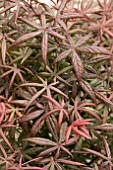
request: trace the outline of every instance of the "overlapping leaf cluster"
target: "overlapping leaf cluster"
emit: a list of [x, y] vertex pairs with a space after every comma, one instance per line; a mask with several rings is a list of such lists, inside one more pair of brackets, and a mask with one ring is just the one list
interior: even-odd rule
[[[83, 0], [75, 6], [75, 0], [57, 0], [57, 2], [51, 1], [53, 4], [51, 7], [36, 0], [0, 0], [0, 78], [0, 169], [3, 170], [53, 170], [78, 169], [89, 170], [100, 170], [107, 169], [112, 170], [113, 166], [113, 132], [113, 63], [113, 0], [105, 0]], [[94, 5], [96, 1], [96, 9]]]

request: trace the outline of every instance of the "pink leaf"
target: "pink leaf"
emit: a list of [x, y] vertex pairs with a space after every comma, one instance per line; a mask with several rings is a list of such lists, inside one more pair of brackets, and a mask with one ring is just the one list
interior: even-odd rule
[[70, 136], [71, 131], [72, 127], [70, 126], [69, 126], [66, 131], [66, 134], [65, 143], [67, 143]]
[[74, 129], [75, 134], [80, 135], [78, 136], [82, 136], [90, 140], [91, 140], [91, 139], [90, 135], [87, 134], [81, 131], [76, 127], [72, 127], [73, 131]]
[[59, 103], [51, 97], [49, 96], [43, 95], [43, 97], [47, 98], [49, 101], [55, 105], [60, 109], [61, 107]]

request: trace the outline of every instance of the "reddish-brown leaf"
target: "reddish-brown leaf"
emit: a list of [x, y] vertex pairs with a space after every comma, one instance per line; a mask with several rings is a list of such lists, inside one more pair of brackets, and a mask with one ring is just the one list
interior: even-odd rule
[[85, 166], [85, 164], [78, 162], [68, 160], [64, 159], [58, 159], [58, 162], [61, 163], [72, 165], [77, 166]]
[[48, 35], [46, 31], [43, 33], [42, 44], [42, 49], [41, 47], [42, 53], [42, 58], [45, 64], [46, 64], [47, 59], [48, 47]]
[[46, 120], [47, 125], [49, 130], [53, 136], [56, 141], [58, 141], [58, 135], [57, 131], [58, 133], [57, 120], [54, 115], [50, 115], [52, 116], [49, 116]]
[[37, 98], [45, 91], [45, 88], [44, 88], [39, 91], [30, 99], [25, 108], [26, 111], [28, 108], [36, 99]]
[[20, 37], [16, 40], [14, 41], [16, 42], [12, 43], [11, 47], [9, 48], [11, 48], [20, 44], [30, 39], [39, 35], [40, 33], [41, 35], [41, 31], [35, 31], [37, 32], [33, 32], [25, 34]]
[[92, 36], [92, 34], [90, 33], [86, 35], [81, 38], [78, 38], [80, 39], [76, 42], [75, 47], [77, 47], [81, 45], [91, 38]]
[[36, 22], [32, 21], [27, 18], [18, 17], [18, 20], [22, 21], [32, 27], [36, 29], [40, 29], [40, 28]]
[[21, 122], [23, 122], [32, 120], [40, 116], [44, 111], [45, 110], [39, 110], [29, 113], [26, 115], [20, 118], [19, 122], [23, 123]]
[[24, 106], [25, 108], [26, 104], [27, 106], [28, 100], [13, 100], [9, 103], [15, 104], [19, 106]]
[[108, 54], [107, 55], [111, 54], [106, 48], [97, 46], [90, 46], [86, 45], [88, 46], [79, 47], [76, 49], [82, 52], [86, 52], [96, 54], [106, 54], [104, 55]]
[[83, 78], [94, 79], [95, 78], [102, 79], [102, 77], [97, 74], [91, 73], [83, 73]]
[[78, 81], [80, 83], [82, 78], [83, 68], [82, 62], [80, 58], [76, 52], [74, 51], [73, 50], [72, 62], [74, 71]]
[[65, 40], [65, 36], [62, 35], [57, 32], [54, 31], [50, 29], [47, 30], [47, 31], [49, 34], [62, 40]]
[[[34, 166], [28, 166], [26, 167], [21, 167], [21, 170], [47, 170], [44, 168], [42, 168]], [[15, 169], [11, 168], [6, 169], [9, 170], [20, 170], [20, 167], [19, 169], [15, 168], [17, 169], [13, 168]]]
[[61, 107], [59, 103], [51, 97], [49, 96], [44, 95], [42, 96], [48, 99], [48, 100], [60, 109]]
[[80, 84], [82, 88], [94, 101], [96, 104], [96, 99], [94, 91], [88, 82], [87, 82], [83, 80], [82, 80]]
[[83, 150], [87, 151], [87, 152], [97, 156], [103, 159], [108, 160], [109, 160], [107, 157], [102, 154], [98, 152], [87, 148], [83, 148]]
[[70, 13], [68, 14], [62, 14], [61, 17], [63, 19], [73, 19], [78, 18], [81, 17], [79, 18], [83, 17], [81, 14], [77, 13]]
[[38, 156], [43, 156], [51, 153], [57, 149], [59, 147], [55, 146], [53, 147], [52, 147], [41, 152]]
[[97, 120], [101, 122], [102, 121], [100, 117], [99, 117], [95, 111], [90, 108], [86, 107], [83, 107], [77, 110], [80, 110], [89, 114], [96, 118]]
[[62, 91], [57, 88], [50, 85], [50, 89], [51, 89], [60, 94], [66, 98], [68, 99], [68, 96], [63, 93]]
[[112, 131], [113, 129], [113, 124], [107, 123], [106, 124], [102, 124], [94, 127], [94, 129], [108, 131]]
[[111, 59], [111, 56], [109, 55], [97, 55], [99, 56], [92, 57], [91, 60], [88, 61], [89, 64], [98, 63], [98, 62], [106, 60]]
[[2, 59], [3, 65], [5, 65], [6, 53], [6, 49], [7, 51], [6, 46], [6, 41], [5, 37], [3, 37], [2, 42], [1, 53], [2, 51]]
[[58, 111], [58, 109], [55, 109], [51, 110], [51, 111], [46, 113], [39, 119], [35, 122], [31, 130], [31, 133], [33, 136], [36, 135], [37, 132], [39, 131], [41, 123], [46, 120], [47, 117], [54, 113]]
[[97, 98], [101, 100], [112, 108], [113, 108], [113, 102], [111, 101], [110, 100], [110, 99], [106, 97], [103, 93], [96, 91], [95, 94], [97, 97]]
[[62, 125], [60, 129], [60, 137], [59, 141], [62, 142], [65, 140], [66, 131], [67, 127], [67, 122], [63, 122], [65, 123], [62, 123]]
[[61, 53], [61, 54], [57, 56], [54, 62], [56, 62], [61, 61], [61, 60], [66, 58], [71, 52], [71, 50], [67, 50]]
[[106, 152], [108, 157], [111, 159], [111, 153], [108, 142], [107, 141], [103, 135], [103, 140]]
[[32, 142], [39, 145], [43, 145], [54, 146], [56, 145], [56, 143], [48, 139], [39, 137], [31, 137], [33, 138], [28, 138], [23, 140], [26, 141]]
[[71, 153], [66, 147], [62, 146], [61, 147], [61, 148], [64, 152], [68, 154], [73, 158], [73, 155]]

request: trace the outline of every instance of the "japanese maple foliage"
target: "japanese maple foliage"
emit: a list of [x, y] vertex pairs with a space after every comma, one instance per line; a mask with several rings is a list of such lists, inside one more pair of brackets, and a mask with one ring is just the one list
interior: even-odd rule
[[50, 6], [37, 0], [0, 0], [0, 91], [0, 170], [80, 170], [112, 170], [113, 168], [113, 102], [113, 12], [113, 0], [56, 0], [58, 1], [51, 0], [52, 5]]

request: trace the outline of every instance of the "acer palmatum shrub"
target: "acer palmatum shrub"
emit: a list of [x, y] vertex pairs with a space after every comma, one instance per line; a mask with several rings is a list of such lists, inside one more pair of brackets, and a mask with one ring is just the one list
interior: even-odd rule
[[[49, 6], [36, 0], [0, 0], [0, 48], [1, 52], [0, 59], [0, 170], [67, 170], [112, 170], [113, 166], [113, 104], [113, 13], [113, 0], [82, 0], [76, 8], [74, 0], [57, 0], [57, 2], [52, 1], [53, 5]], [[97, 3], [96, 9], [93, 3]]]

